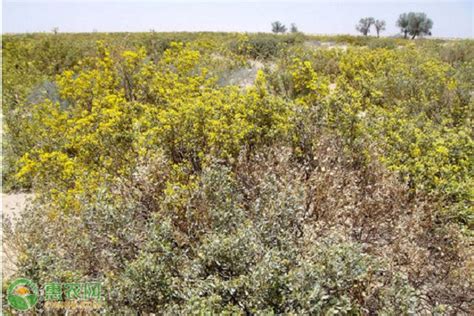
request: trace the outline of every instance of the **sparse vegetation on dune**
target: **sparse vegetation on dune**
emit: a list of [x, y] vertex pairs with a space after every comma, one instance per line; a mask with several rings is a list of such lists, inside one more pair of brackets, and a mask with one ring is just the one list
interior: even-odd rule
[[[4, 187], [34, 192], [35, 199], [15, 226], [4, 225], [6, 242], [17, 252], [17, 275], [28, 277], [40, 284], [53, 281], [68, 282], [93, 279], [103, 281], [106, 301], [105, 309], [113, 313], [240, 314], [471, 314], [474, 300], [473, 239], [473, 142], [472, 137], [474, 41], [411, 40], [388, 38], [337, 36], [306, 36], [295, 29], [291, 34], [176, 33], [7, 35], [3, 37]], [[35, 308], [42, 311], [42, 301]]]

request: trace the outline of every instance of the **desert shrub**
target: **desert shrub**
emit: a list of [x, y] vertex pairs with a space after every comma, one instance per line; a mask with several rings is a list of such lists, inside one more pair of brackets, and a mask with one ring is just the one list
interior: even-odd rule
[[[471, 93], [470, 63], [462, 63], [454, 67], [436, 58], [424, 56], [420, 50], [413, 45], [398, 50], [380, 49], [351, 49], [345, 53], [335, 50], [307, 50], [295, 49], [269, 74], [271, 90], [292, 100], [296, 104], [292, 132], [292, 139], [295, 157], [307, 167], [314, 165], [312, 154], [313, 144], [320, 134], [328, 130], [341, 136], [347, 152], [351, 153], [355, 163], [366, 164], [374, 152], [380, 153], [379, 157], [390, 168], [398, 173], [402, 182], [406, 182], [414, 189], [432, 193], [445, 202], [446, 216], [456, 218], [468, 227], [472, 227], [472, 209], [467, 201], [471, 200], [472, 169], [469, 157], [472, 153], [472, 135], [470, 131]], [[324, 60], [336, 60], [337, 71], [326, 68], [320, 64], [320, 57]]]
[[166, 50], [169, 49], [172, 42], [172, 40], [166, 39], [150, 39], [150, 41], [147, 47], [148, 54], [153, 61], [158, 61], [159, 59]]
[[451, 43], [449, 42], [443, 43], [443, 45], [438, 45], [432, 48], [433, 51], [435, 51], [441, 60], [454, 66], [456, 64], [468, 62], [472, 61], [474, 57], [473, 52], [473, 46], [472, 42], [468, 41], [459, 41]]
[[78, 65], [80, 61], [95, 54], [95, 41], [84, 41], [70, 36], [62, 35], [57, 36], [36, 34], [32, 35], [4, 36], [2, 39], [4, 64], [2, 69], [4, 90], [2, 108], [4, 115], [4, 121], [3, 149], [6, 154], [3, 163], [3, 178], [4, 188], [9, 189], [29, 188], [31, 183], [19, 183], [15, 179], [14, 175], [18, 170], [16, 163], [33, 145], [29, 132], [29, 123], [30, 111], [32, 104], [36, 103], [46, 95], [50, 97], [58, 93], [54, 83], [55, 76]]
[[259, 34], [246, 34], [240, 36], [229, 44], [230, 50], [239, 55], [243, 55], [249, 58], [256, 59], [266, 59], [278, 57], [280, 53], [284, 51], [289, 46], [295, 45], [303, 42], [303, 38], [301, 34], [294, 34], [278, 36], [277, 35]]
[[[474, 296], [472, 266], [472, 133], [470, 124], [472, 105], [472, 64], [467, 58], [470, 46], [459, 48], [464, 53], [441, 60], [442, 42], [386, 40], [352, 37], [275, 36], [262, 34], [152, 33], [58, 35], [54, 40], [77, 44], [77, 53], [67, 52], [67, 47], [46, 45], [53, 35], [33, 35], [18, 39], [7, 36], [5, 90], [8, 182], [33, 191], [36, 198], [14, 226], [5, 221], [5, 241], [17, 254], [17, 275], [31, 278], [38, 283], [100, 280], [106, 289], [105, 312], [116, 314], [156, 313], [175, 314], [469, 314]], [[254, 62], [259, 58], [264, 69], [255, 71], [255, 81], [247, 88], [218, 84], [219, 78], [230, 69]], [[315, 49], [300, 44], [306, 39], [353, 43], [346, 49]], [[58, 69], [43, 62], [58, 48]], [[38, 41], [47, 52], [44, 58], [33, 56]], [[36, 311], [44, 312], [40, 301]]]
[[[106, 308], [111, 311], [128, 313], [165, 311], [175, 313], [368, 313], [384, 311], [388, 313], [415, 313], [434, 310], [440, 302], [448, 309], [466, 308], [466, 287], [451, 287], [449, 298], [439, 291], [462, 276], [466, 267], [457, 267], [452, 264], [460, 254], [455, 250], [463, 241], [454, 232], [432, 234], [433, 220], [427, 217], [429, 207], [420, 196], [410, 199], [405, 187], [374, 165], [367, 169], [353, 169], [353, 164], [337, 157], [340, 150], [333, 140], [321, 140], [314, 148], [314, 158], [318, 163], [306, 180], [292, 161], [290, 152], [281, 150], [257, 156], [251, 164], [243, 156], [236, 167], [231, 168], [216, 161], [207, 166], [186, 185], [174, 182], [174, 167], [169, 165], [165, 154], [143, 162], [131, 179], [103, 183], [96, 198], [82, 197], [82, 212], [64, 213], [59, 217], [50, 217], [48, 200], [37, 200], [34, 208], [27, 210], [14, 232], [8, 231], [9, 240], [14, 239], [19, 251], [18, 273], [32, 278], [40, 284], [51, 281], [103, 280], [106, 291]], [[450, 255], [430, 263], [439, 251]], [[430, 242], [415, 238], [419, 234], [434, 239]]]
[[[143, 47], [147, 53], [147, 58], [157, 62], [171, 43], [176, 41], [190, 43], [194, 42], [195, 49], [208, 54], [210, 49], [225, 47], [225, 43], [237, 36], [233, 34], [213, 33], [133, 33], [111, 34], [106, 33], [72, 34], [63, 33], [55, 34], [42, 34], [7, 35], [2, 38], [3, 56], [3, 100], [2, 107], [4, 115], [4, 126], [3, 149], [6, 154], [3, 161], [3, 181], [5, 189], [30, 188], [32, 183], [18, 182], [13, 175], [18, 172], [16, 161], [34, 146], [27, 131], [30, 120], [30, 110], [33, 104], [38, 103], [38, 96], [48, 94], [47, 84], [56, 82], [56, 76], [67, 70], [71, 72], [75, 67], [82, 68], [93, 65], [98, 53], [96, 42], [100, 41], [106, 44], [113, 60], [118, 60], [123, 52], [129, 50], [137, 51]], [[226, 68], [236, 64], [241, 64], [242, 60], [227, 59], [225, 63], [218, 66], [216, 62], [210, 64], [212, 75], [220, 75]]]
[[[473, 61], [460, 64], [456, 67], [454, 76], [457, 82], [456, 92], [462, 103], [466, 105], [467, 109], [472, 108], [472, 92], [471, 88], [474, 84], [474, 77], [473, 73], [474, 67]], [[465, 117], [464, 119], [469, 119], [469, 117]]]
[[[471, 199], [472, 171], [469, 157], [472, 152], [472, 135], [469, 131], [469, 114], [472, 103], [468, 97], [466, 88], [470, 79], [447, 64], [434, 58], [426, 58], [414, 47], [408, 47], [398, 51], [383, 49], [370, 50], [364, 49], [350, 50], [341, 56], [338, 63], [340, 72], [335, 79], [333, 90], [330, 94], [328, 89], [330, 78], [315, 72], [312, 62], [294, 59], [294, 69], [293, 76], [287, 78], [297, 104], [305, 104], [316, 115], [311, 118], [312, 125], [323, 127], [340, 136], [347, 150], [358, 164], [366, 164], [374, 152], [380, 153], [379, 157], [390, 168], [398, 172], [402, 181], [406, 181], [412, 188], [433, 194], [447, 202], [446, 213], [450, 218], [455, 213], [459, 221], [470, 227], [472, 223], [472, 208], [465, 202]], [[297, 143], [302, 143], [302, 137], [296, 137]], [[305, 132], [300, 134], [305, 136], [309, 135], [307, 127]], [[318, 87], [323, 91], [315, 90], [311, 87]]]
[[[152, 312], [158, 310], [190, 312], [287, 313], [361, 312], [367, 298], [377, 301], [381, 308], [387, 304], [384, 297], [378, 295], [371, 280], [384, 264], [362, 251], [359, 245], [331, 232], [321, 239], [305, 222], [305, 189], [298, 180], [271, 170], [262, 170], [259, 181], [250, 187], [234, 175], [228, 168], [217, 165], [205, 169], [197, 182], [180, 193], [163, 187], [157, 191], [154, 184], [170, 171], [163, 168], [163, 158], [157, 158], [155, 167], [147, 164], [146, 171], [160, 170], [156, 176], [137, 177], [142, 189], [136, 183], [104, 184], [103, 193], [95, 199], [82, 199], [83, 209], [80, 213], [63, 214], [60, 218], [51, 218], [44, 212], [33, 212], [17, 228], [19, 244], [26, 245], [34, 241], [34, 245], [20, 249], [19, 272], [41, 283], [48, 281], [67, 281], [94, 278], [104, 279], [107, 289], [107, 306], [112, 310]], [[112, 184], [116, 192], [131, 190], [129, 195], [117, 200], [104, 188]], [[142, 203], [143, 195], [160, 202], [151, 205]], [[253, 198], [246, 197], [245, 189], [259, 193]], [[52, 239], [62, 241], [54, 243], [54, 247], [45, 247]], [[73, 253], [78, 255], [61, 257], [61, 253]]]
[[245, 54], [255, 59], [260, 58], [264, 59], [269, 57], [276, 56], [278, 52], [281, 48], [281, 42], [274, 38], [270, 38], [266, 39], [251, 37], [248, 41], [244, 42], [247, 47], [248, 51], [245, 51]]
[[[339, 73], [339, 59], [343, 52], [341, 49], [329, 49], [319, 48], [315, 49], [302, 46], [295, 46], [288, 49], [286, 53], [278, 59], [276, 64], [272, 67], [268, 67], [266, 70], [268, 74], [268, 81], [273, 93], [280, 95], [292, 100], [301, 96], [301, 86], [305, 84], [304, 78], [293, 78], [297, 72], [301, 73], [304, 71], [308, 72], [312, 68], [313, 75], [324, 79], [327, 85], [336, 78]], [[299, 91], [295, 91], [295, 85], [299, 85]], [[299, 69], [300, 66], [305, 66], [301, 69]], [[307, 89], [306, 94], [309, 94]], [[309, 77], [307, 80], [311, 80]]]
[[229, 46], [231, 51], [236, 54], [250, 57], [255, 59], [258, 58], [268, 58], [268, 57], [276, 54], [278, 50], [278, 41], [274, 38], [254, 40], [252, 42], [248, 35], [241, 35], [238, 39], [231, 42]]
[[[453, 71], [448, 65], [438, 61], [421, 59], [417, 51], [409, 51], [404, 54], [392, 55], [387, 52], [378, 54], [376, 58], [389, 58], [382, 63], [377, 62], [366, 64], [375, 67], [382, 65], [391, 69], [383, 71], [376, 68], [369, 70], [374, 74], [386, 74], [386, 79], [352, 73], [354, 61], [351, 61], [349, 82], [356, 82], [356, 91], [360, 93], [361, 107], [358, 111], [361, 120], [369, 124], [361, 129], [362, 135], [369, 133], [372, 140], [381, 136], [380, 145], [384, 156], [383, 160], [392, 168], [401, 172], [402, 177], [415, 187], [438, 195], [460, 204], [456, 207], [463, 209], [458, 214], [461, 221], [471, 226], [471, 215], [466, 215], [473, 212], [463, 202], [470, 199], [469, 185], [471, 181], [469, 161], [468, 157], [472, 151], [472, 139], [465, 120], [468, 115], [470, 105], [455, 92], [460, 86], [460, 82], [453, 75]], [[405, 60], [401, 65], [407, 65], [411, 62], [410, 70], [405, 70], [400, 65], [399, 58]], [[372, 112], [379, 120], [366, 117]], [[348, 87], [340, 82], [337, 87]], [[392, 67], [390, 59], [396, 64]]]
[[388, 38], [374, 38], [373, 40], [368, 43], [368, 47], [372, 49], [382, 48], [391, 49], [395, 49], [400, 43], [396, 39]]
[[97, 186], [98, 179], [111, 180], [116, 176], [131, 175], [135, 169], [135, 161], [146, 158], [158, 148], [162, 149], [173, 164], [187, 164], [196, 172], [201, 169], [205, 153], [210, 153], [215, 157], [223, 159], [235, 159], [243, 147], [247, 147], [249, 154], [258, 147], [269, 145], [285, 135], [291, 110], [283, 100], [268, 93], [264, 74], [260, 72], [257, 76], [256, 86], [243, 92], [234, 87], [216, 88], [214, 77], [208, 77], [208, 71], [200, 64], [201, 58], [200, 53], [175, 42], [157, 65], [146, 59], [144, 50], [124, 52], [119, 62], [115, 63], [107, 49], [101, 45], [99, 55], [82, 68], [65, 72], [57, 78], [59, 93], [68, 106], [62, 109], [60, 104], [47, 99], [32, 107], [27, 131], [31, 136], [31, 149], [18, 162], [21, 168], [17, 175], [20, 180], [36, 185], [49, 194], [70, 192], [61, 205], [76, 208], [79, 204], [71, 205], [74, 195]]

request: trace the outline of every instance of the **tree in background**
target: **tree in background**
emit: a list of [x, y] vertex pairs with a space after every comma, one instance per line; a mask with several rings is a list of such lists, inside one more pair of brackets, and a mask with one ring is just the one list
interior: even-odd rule
[[408, 30], [409, 34], [413, 37], [410, 38], [414, 39], [416, 36], [425, 35], [431, 35], [431, 29], [433, 26], [433, 21], [427, 17], [428, 16], [424, 13], [416, 13], [410, 12], [408, 15]]
[[298, 33], [299, 31], [295, 23], [291, 23], [290, 30], [291, 33]]
[[365, 18], [361, 18], [356, 26], [356, 30], [360, 32], [365, 36], [367, 36], [370, 31], [370, 29], [371, 25], [375, 23], [375, 21], [373, 17], [367, 17]]
[[409, 31], [408, 30], [409, 23], [408, 16], [407, 12], [402, 14], [401, 13], [396, 23], [396, 25], [400, 28], [402, 33], [404, 34], [404, 38], [408, 38], [407, 37]]
[[386, 22], [383, 20], [377, 20], [374, 22], [375, 30], [376, 28], [377, 37], [379, 37], [380, 32], [385, 30]]
[[404, 38], [407, 38], [408, 35], [411, 35], [411, 39], [413, 39], [417, 36], [424, 35], [431, 35], [431, 29], [433, 26], [433, 21], [427, 17], [426, 13], [419, 13], [411, 12], [409, 13], [404, 13], [400, 15], [397, 21], [397, 26], [400, 27], [401, 31], [404, 35]]
[[272, 32], [276, 34], [281, 33], [285, 33], [287, 30], [286, 26], [279, 21], [274, 21], [276, 22], [272, 22]]

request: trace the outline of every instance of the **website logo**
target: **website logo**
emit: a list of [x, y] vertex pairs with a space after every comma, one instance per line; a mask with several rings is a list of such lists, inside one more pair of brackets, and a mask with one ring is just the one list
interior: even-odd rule
[[10, 306], [19, 311], [26, 311], [34, 307], [38, 301], [38, 288], [36, 284], [32, 281], [28, 279], [24, 278], [19, 278], [10, 284], [7, 290], [7, 299]]

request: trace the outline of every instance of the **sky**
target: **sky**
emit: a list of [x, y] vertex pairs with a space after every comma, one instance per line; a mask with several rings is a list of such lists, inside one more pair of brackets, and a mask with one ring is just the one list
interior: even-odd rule
[[3, 0], [2, 33], [49, 32], [56, 27], [62, 32], [140, 32], [153, 30], [158, 31], [209, 31], [270, 32], [271, 22], [277, 20], [289, 25], [294, 22], [302, 32], [313, 34], [356, 34], [355, 25], [360, 18], [368, 16], [387, 21], [387, 29], [382, 35], [391, 36], [400, 32], [394, 24], [401, 12], [424, 12], [434, 21], [433, 36], [440, 37], [474, 38], [474, 0], [414, 0], [383, 1], [367, 0], [337, 0], [333, 1], [323, 0], [310, 1], [270, 0], [200, 0], [196, 1], [186, 0], [123, 0], [119, 1], [105, 0]]

